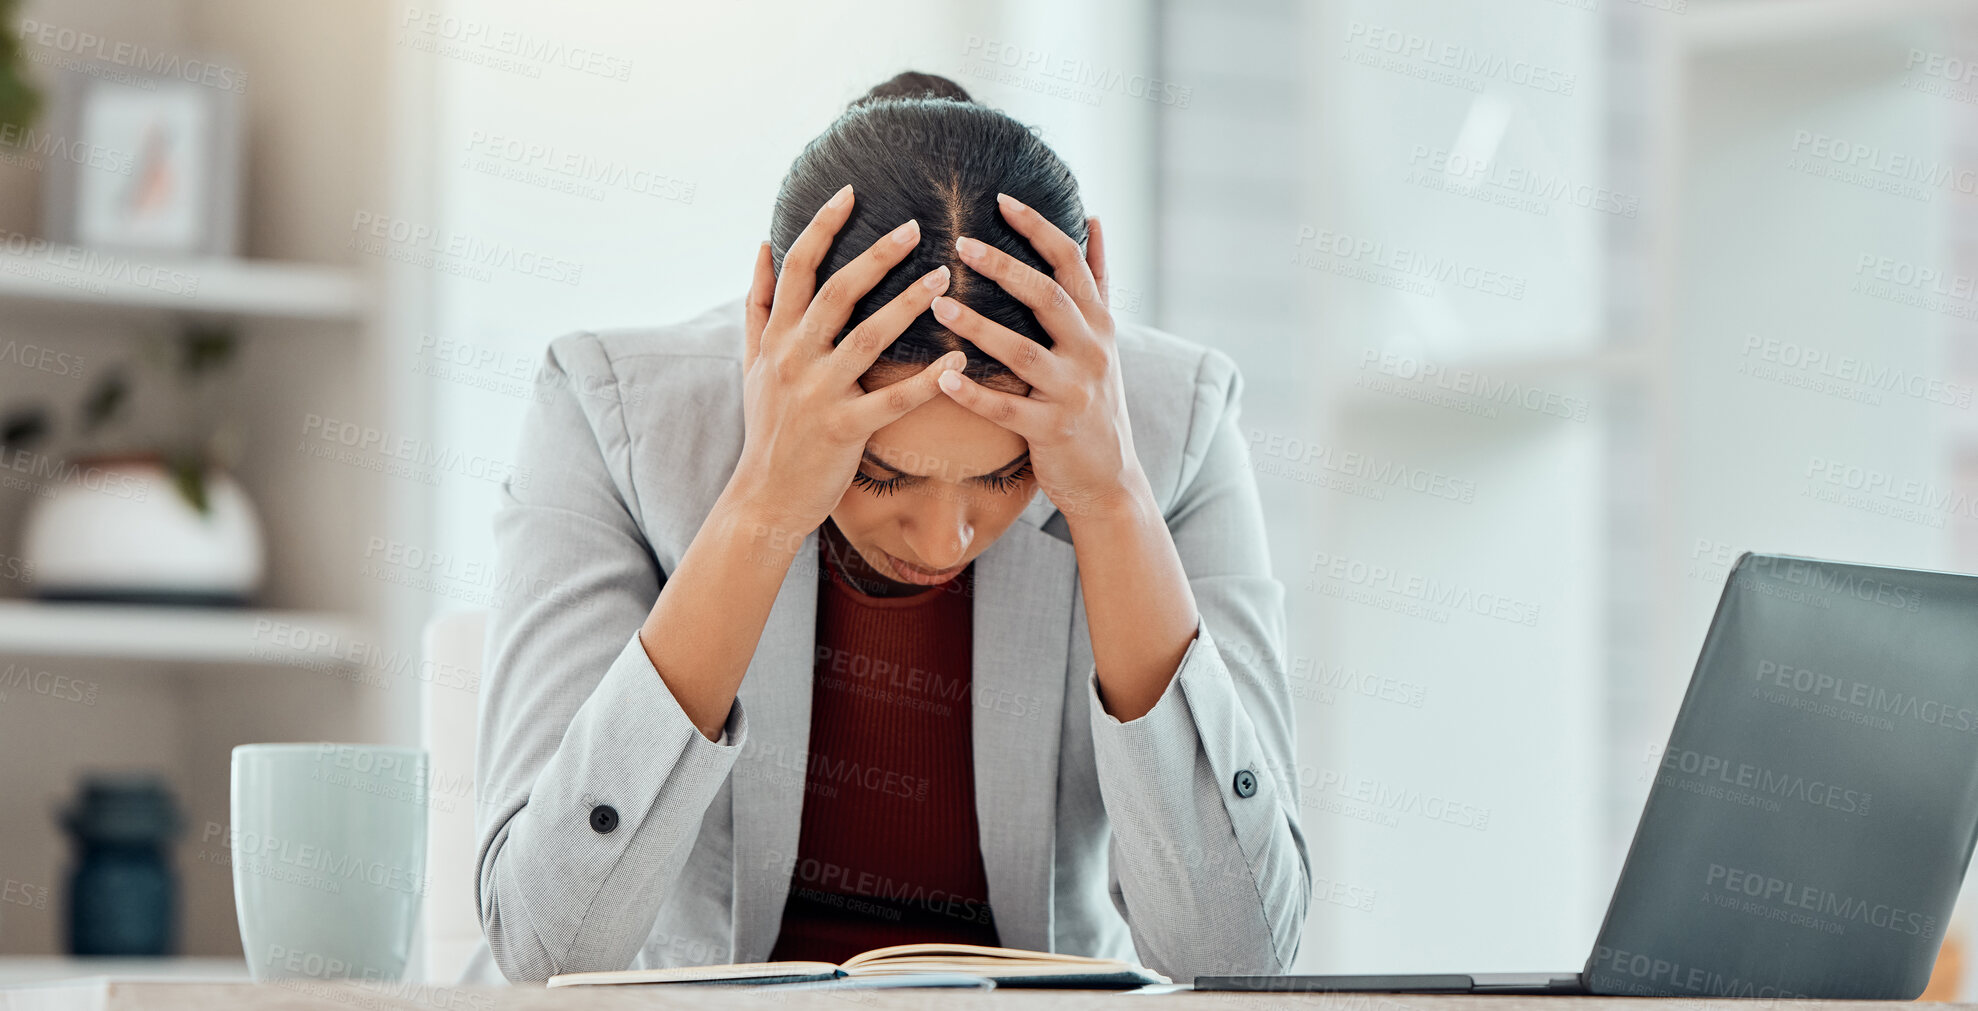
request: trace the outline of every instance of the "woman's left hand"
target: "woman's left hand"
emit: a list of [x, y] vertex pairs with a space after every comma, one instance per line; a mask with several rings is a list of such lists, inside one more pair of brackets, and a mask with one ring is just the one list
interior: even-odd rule
[[986, 388], [954, 369], [943, 372], [939, 387], [958, 404], [1026, 439], [1031, 465], [1045, 494], [1068, 519], [1107, 514], [1126, 497], [1144, 494], [1149, 487], [1134, 450], [1107, 294], [1102, 235], [1096, 218], [1089, 219], [1088, 253], [1082, 257], [1077, 243], [1034, 209], [999, 193], [1002, 215], [1054, 269], [1050, 277], [995, 247], [966, 236], [957, 238], [957, 251], [966, 265], [992, 280], [1030, 308], [1055, 343], [1048, 349], [945, 296], [934, 299], [931, 308], [940, 323], [1005, 364], [1032, 388], [1026, 397]]

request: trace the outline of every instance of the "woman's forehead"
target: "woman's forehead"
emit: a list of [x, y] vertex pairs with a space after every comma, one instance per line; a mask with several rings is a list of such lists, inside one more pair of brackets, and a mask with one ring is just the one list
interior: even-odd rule
[[900, 473], [950, 480], [959, 480], [998, 473], [1023, 455], [1029, 449], [1022, 437], [960, 406], [945, 395], [939, 395], [896, 421], [877, 430], [868, 441], [866, 449], [871, 458]]

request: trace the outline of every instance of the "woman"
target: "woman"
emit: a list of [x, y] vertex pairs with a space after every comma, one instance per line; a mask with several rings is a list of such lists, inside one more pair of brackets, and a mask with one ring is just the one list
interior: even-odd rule
[[574, 971], [797, 958], [837, 960], [880, 945], [936, 939], [1125, 958], [1170, 975], [1284, 972], [1296, 951], [1311, 885], [1297, 806], [1280, 584], [1271, 577], [1237, 412], [1240, 379], [1228, 358], [1147, 328], [1117, 327], [1106, 310], [1103, 241], [1063, 163], [1033, 134], [942, 78], [906, 73], [864, 96], [797, 158], [784, 182], [748, 298], [669, 329], [569, 335], [553, 343], [520, 453], [532, 482], [507, 489], [495, 532], [507, 583], [545, 589], [507, 602], [493, 615], [480, 725], [479, 898], [490, 959], [514, 982]]

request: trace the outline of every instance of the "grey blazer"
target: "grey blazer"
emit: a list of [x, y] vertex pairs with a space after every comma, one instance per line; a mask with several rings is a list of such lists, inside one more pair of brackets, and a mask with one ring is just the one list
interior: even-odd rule
[[[651, 666], [636, 633], [733, 470], [743, 442], [740, 300], [673, 327], [566, 335], [550, 344], [494, 529], [503, 600], [492, 613], [479, 713], [478, 898], [486, 943], [468, 979], [539, 981], [555, 973], [764, 960], [772, 949], [792, 879], [805, 786], [818, 575], [815, 531], [784, 580], [719, 742], [697, 731]], [[1148, 714], [1123, 724], [1102, 709], [1072, 546], [1063, 520], [1040, 490], [1014, 525], [973, 563], [973, 754], [981, 850], [995, 923], [1005, 946], [1132, 959], [1183, 982], [1198, 974], [1285, 972], [1296, 953], [1310, 894], [1309, 854], [1298, 820], [1293, 721], [1284, 657], [1283, 586], [1270, 574], [1259, 502], [1237, 416], [1241, 377], [1228, 357], [1150, 328], [1121, 325], [1118, 344], [1135, 444], [1184, 563], [1201, 618], [1197, 634], [1165, 694]]]

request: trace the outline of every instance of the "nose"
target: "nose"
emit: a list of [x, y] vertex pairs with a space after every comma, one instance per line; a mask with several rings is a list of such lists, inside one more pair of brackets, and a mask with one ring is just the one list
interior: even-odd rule
[[915, 556], [908, 560], [932, 570], [943, 570], [959, 564], [966, 556], [973, 540], [973, 528], [963, 502], [936, 500], [906, 521], [903, 538]]

